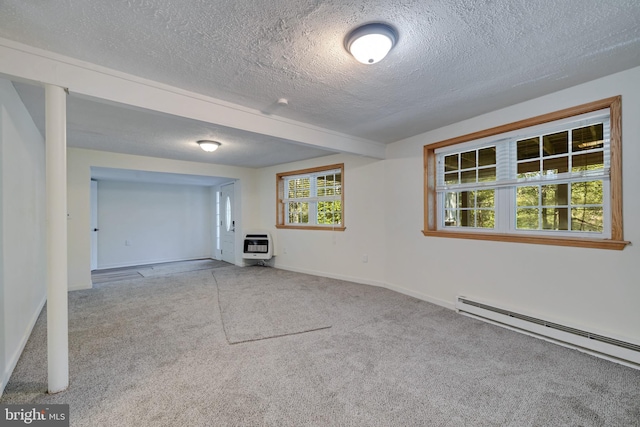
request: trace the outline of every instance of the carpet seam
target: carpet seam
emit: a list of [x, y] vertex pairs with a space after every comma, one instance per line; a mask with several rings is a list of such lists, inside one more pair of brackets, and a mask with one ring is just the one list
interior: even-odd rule
[[[288, 333], [258, 338], [245, 339], [240, 341], [231, 341], [229, 337], [222, 312], [222, 308], [220, 302], [220, 292], [221, 292], [218, 281], [214, 273], [213, 268], [211, 271], [216, 286], [216, 290], [217, 302], [220, 314], [222, 327], [224, 332], [227, 343], [231, 346], [238, 344], [246, 343], [250, 342], [261, 341], [274, 338], [279, 338], [287, 336], [297, 335], [305, 333], [318, 331], [332, 328], [333, 325], [319, 327], [302, 331]], [[323, 302], [327, 303], [326, 302], [325, 298], [321, 298]], [[234, 292], [232, 289], [228, 292]]]
[[332, 328], [332, 325], [328, 326], [312, 329], [302, 331], [282, 334], [259, 338], [246, 339], [246, 340], [231, 342], [228, 341], [229, 345], [233, 345], [246, 343], [250, 342], [261, 341], [269, 339], [278, 338], [302, 334]]
[[221, 323], [225, 337], [226, 342], [227, 341], [228, 345], [231, 345], [227, 332], [223, 316], [222, 315], [222, 308], [220, 304], [220, 291], [218, 282], [213, 270], [211, 270], [211, 273], [215, 283], [216, 287], [216, 295], [217, 303], [219, 310], [220, 317]]

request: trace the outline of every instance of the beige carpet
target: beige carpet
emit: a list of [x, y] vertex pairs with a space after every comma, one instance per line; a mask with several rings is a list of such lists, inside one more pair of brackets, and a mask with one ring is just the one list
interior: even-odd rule
[[228, 343], [233, 344], [319, 330], [331, 327], [322, 291], [315, 286], [305, 286], [305, 276], [262, 267], [250, 267], [242, 269], [225, 269], [214, 273], [218, 291], [219, 306]]
[[[635, 370], [456, 314], [452, 311], [384, 289], [299, 274], [296, 281], [321, 295], [332, 328], [231, 345], [226, 340], [217, 295], [215, 277], [240, 268], [220, 268], [114, 282], [69, 294], [70, 389], [60, 394], [46, 395], [46, 316], [43, 311], [0, 403], [69, 403], [72, 427], [147, 426], [491, 426], [640, 426], [640, 371]], [[272, 288], [293, 280], [294, 273], [247, 267], [237, 274], [270, 275]]]
[[171, 274], [182, 273], [201, 270], [206, 270], [223, 267], [232, 265], [223, 261], [211, 259], [204, 259], [202, 260], [198, 260], [177, 262], [156, 264], [148, 267], [142, 267], [137, 269], [140, 275], [144, 277], [156, 277]]

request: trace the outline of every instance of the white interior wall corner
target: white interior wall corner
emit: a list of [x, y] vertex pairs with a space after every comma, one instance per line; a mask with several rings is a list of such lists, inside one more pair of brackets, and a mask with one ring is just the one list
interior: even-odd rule
[[0, 78], [0, 271], [0, 317], [2, 321], [0, 336], [1, 344], [0, 387], [4, 388], [21, 354], [46, 298], [45, 208], [44, 141], [10, 81]]

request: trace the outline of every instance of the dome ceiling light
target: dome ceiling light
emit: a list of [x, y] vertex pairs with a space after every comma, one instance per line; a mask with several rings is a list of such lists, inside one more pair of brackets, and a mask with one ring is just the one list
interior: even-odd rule
[[397, 33], [391, 26], [381, 23], [370, 23], [357, 28], [348, 35], [345, 40], [345, 48], [353, 55], [355, 59], [364, 64], [373, 64], [378, 62], [383, 59], [394, 46], [397, 40]]
[[199, 140], [197, 142], [202, 150], [203, 150], [207, 152], [211, 152], [215, 151], [220, 147], [221, 143], [216, 141], [208, 140]]

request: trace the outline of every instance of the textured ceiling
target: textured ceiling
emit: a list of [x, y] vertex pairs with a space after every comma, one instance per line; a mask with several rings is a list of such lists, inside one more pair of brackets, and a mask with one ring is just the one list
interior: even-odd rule
[[[108, 1], [100, 0], [32, 1], [4, 0], [0, 3], [0, 33], [1, 37], [280, 116], [375, 141], [391, 142], [619, 71], [640, 65], [640, 7], [637, 0], [591, 0], [569, 1], [545, 0], [384, 0], [193, 0], [189, 1], [153, 0]], [[344, 35], [357, 26], [372, 21], [390, 22], [398, 31], [400, 40], [386, 59], [369, 67], [358, 63], [343, 49]], [[289, 107], [277, 107], [275, 101], [283, 96], [289, 100]]]

